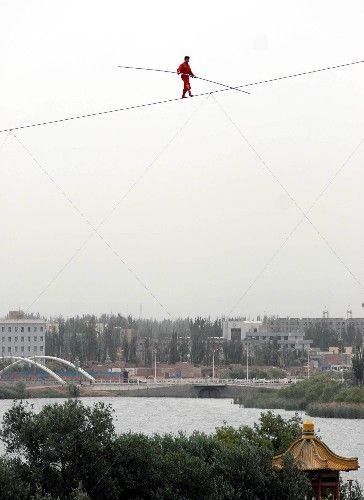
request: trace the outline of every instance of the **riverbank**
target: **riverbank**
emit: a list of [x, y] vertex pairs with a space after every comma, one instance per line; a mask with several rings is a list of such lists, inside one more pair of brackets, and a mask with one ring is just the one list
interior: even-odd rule
[[290, 386], [282, 388], [276, 391], [270, 391], [263, 388], [254, 388], [249, 392], [243, 392], [236, 398], [234, 398], [234, 403], [238, 404], [247, 408], [272, 409], [283, 409], [293, 411], [305, 411], [308, 415], [317, 417], [363, 419], [364, 417], [364, 389], [361, 387], [350, 386], [333, 379], [328, 375], [318, 375], [308, 379], [304, 380]]
[[[249, 393], [254, 389], [251, 387], [231, 386], [195, 385], [181, 383], [178, 385], [162, 385], [152, 386], [143, 385], [139, 386], [124, 384], [72, 386], [47, 385], [23, 387], [20, 391], [16, 392], [16, 386], [7, 386], [5, 392], [8, 396], [1, 399], [48, 398], [89, 397], [123, 397], [152, 398], [156, 397], [163, 398], [190, 398], [237, 399], [242, 393], [242, 391]], [[273, 387], [268, 390], [274, 390]]]
[[[25, 384], [24, 382], [6, 383], [0, 383], [0, 399], [15, 399], [65, 397], [159, 397], [168, 398], [172, 397], [185, 398], [214, 398], [233, 399], [239, 397], [243, 391], [250, 392], [254, 386], [261, 385], [242, 381], [199, 379], [192, 380], [188, 379], [174, 380], [169, 379], [136, 383], [107, 383], [101, 381], [91, 384], [80, 384], [72, 383], [65, 385], [60, 385], [52, 383]], [[274, 391], [284, 386], [284, 382], [272, 381], [265, 386]]]

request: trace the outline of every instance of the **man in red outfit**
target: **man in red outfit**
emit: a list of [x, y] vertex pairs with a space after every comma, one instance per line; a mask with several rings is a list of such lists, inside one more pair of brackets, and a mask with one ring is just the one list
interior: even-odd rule
[[189, 61], [190, 57], [189, 56], [185, 56], [184, 58], [184, 62], [180, 64], [180, 65], [177, 70], [177, 74], [181, 75], [181, 79], [183, 80], [184, 84], [183, 92], [182, 94], [182, 98], [186, 98], [186, 92], [188, 92], [190, 97], [192, 97], [191, 88], [189, 77], [191, 76], [193, 79], [195, 76], [190, 68]]

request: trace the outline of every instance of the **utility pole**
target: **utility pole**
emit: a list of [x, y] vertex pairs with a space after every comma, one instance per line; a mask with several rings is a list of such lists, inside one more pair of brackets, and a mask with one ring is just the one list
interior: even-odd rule
[[246, 347], [246, 382], [250, 381], [249, 380], [249, 351], [248, 342], [247, 340]]
[[310, 378], [310, 347], [308, 344], [307, 351], [307, 378]]
[[212, 376], [214, 382], [215, 379], [215, 350], [213, 350], [212, 353]]
[[156, 382], [157, 376], [157, 351], [155, 348], [154, 353], [154, 382]]

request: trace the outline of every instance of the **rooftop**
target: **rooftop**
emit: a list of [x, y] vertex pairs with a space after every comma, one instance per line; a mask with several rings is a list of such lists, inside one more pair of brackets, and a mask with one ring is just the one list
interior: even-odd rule
[[46, 322], [46, 320], [39, 318], [41, 319], [30, 319], [24, 318], [20, 319], [16, 319], [0, 318], [0, 324], [45, 324]]
[[[303, 421], [303, 428], [302, 437], [294, 442], [288, 449], [287, 452], [290, 452], [293, 456], [296, 466], [300, 469], [304, 471], [328, 470], [333, 471], [345, 471], [356, 470], [360, 467], [357, 458], [348, 458], [340, 456], [331, 451], [323, 442], [314, 435], [314, 424], [310, 421]], [[284, 454], [273, 457], [273, 467], [279, 469], [283, 468], [284, 462]]]

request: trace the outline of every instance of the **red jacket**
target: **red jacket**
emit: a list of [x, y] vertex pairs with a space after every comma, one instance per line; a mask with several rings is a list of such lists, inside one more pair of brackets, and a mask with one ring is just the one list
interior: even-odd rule
[[192, 71], [188, 62], [184, 62], [178, 67], [177, 72], [179, 74], [186, 74], [191, 76], [195, 76], [194, 75]]

